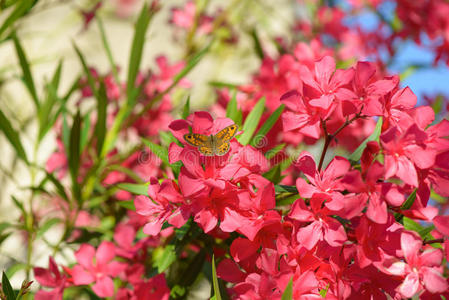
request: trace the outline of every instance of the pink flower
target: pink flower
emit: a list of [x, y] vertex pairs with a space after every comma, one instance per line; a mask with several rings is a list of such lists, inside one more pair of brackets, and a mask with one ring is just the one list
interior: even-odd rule
[[44, 300], [48, 299], [53, 300], [62, 300], [64, 290], [69, 284], [70, 279], [67, 278], [66, 275], [60, 273], [57, 265], [52, 257], [50, 255], [49, 260], [49, 269], [45, 269], [40, 267], [34, 267], [34, 275], [37, 281], [43, 286], [54, 288], [52, 291], [45, 291], [41, 290], [36, 293], [35, 298], [37, 300]]
[[297, 238], [298, 242], [310, 251], [319, 241], [326, 241], [330, 246], [335, 247], [341, 246], [347, 239], [347, 236], [344, 227], [335, 219], [330, 216], [334, 214], [329, 209], [324, 206], [324, 202], [330, 199], [326, 194], [315, 194], [310, 200], [310, 207], [307, 207], [303, 199], [299, 199], [294, 203], [289, 216], [290, 218], [309, 224], [298, 229]]
[[84, 285], [94, 283], [92, 290], [100, 297], [112, 297], [114, 294], [114, 284], [112, 279], [121, 273], [126, 268], [126, 264], [115, 261], [111, 261], [115, 258], [115, 247], [113, 243], [104, 240], [99, 246], [97, 250], [92, 246], [84, 243], [75, 254], [78, 264], [73, 267], [72, 274], [75, 285]]
[[340, 89], [350, 82], [355, 74], [353, 69], [344, 70], [340, 69], [336, 69], [335, 61], [332, 57], [326, 56], [319, 61], [315, 63], [315, 70], [314, 74], [307, 68], [303, 67], [301, 70], [301, 79], [304, 84], [304, 94], [309, 98], [308, 103], [310, 106], [321, 109], [324, 111], [331, 110], [335, 100], [340, 99], [345, 97], [344, 90]]
[[157, 235], [161, 230], [163, 224], [166, 220], [171, 224], [177, 227], [181, 227], [187, 220], [189, 216], [184, 213], [178, 206], [183, 203], [183, 198], [179, 191], [179, 187], [172, 181], [166, 180], [160, 186], [157, 179], [153, 177], [150, 180], [150, 184], [148, 188], [148, 194], [150, 198], [140, 195], [136, 197], [134, 202], [136, 207], [136, 212], [141, 215], [148, 217], [149, 221], [143, 228], [144, 233], [151, 235]]
[[429, 168], [434, 165], [435, 161], [436, 151], [426, 145], [428, 138], [427, 134], [415, 124], [408, 128], [405, 132], [401, 134], [397, 127], [392, 127], [381, 135], [380, 139], [385, 155], [385, 178], [387, 179], [396, 176], [401, 179], [407, 184], [417, 187], [418, 185], [418, 178], [416, 168], [425, 169]]
[[449, 287], [447, 281], [442, 275], [442, 268], [441, 263], [443, 256], [442, 251], [433, 247], [427, 248], [421, 253], [421, 249], [423, 246], [422, 241], [415, 232], [406, 231], [401, 234], [401, 246], [403, 253], [406, 262], [394, 262], [386, 269], [395, 275], [405, 276], [404, 280], [401, 285], [397, 288], [399, 293], [404, 297], [411, 298], [416, 294], [422, 292], [424, 288], [431, 293], [444, 293]]

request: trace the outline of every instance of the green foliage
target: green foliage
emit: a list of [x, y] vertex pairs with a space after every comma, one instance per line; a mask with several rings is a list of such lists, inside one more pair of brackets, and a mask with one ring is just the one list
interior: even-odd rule
[[129, 59], [128, 70], [127, 84], [126, 91], [128, 104], [132, 105], [134, 103], [137, 96], [137, 90], [135, 84], [136, 79], [139, 69], [144, 47], [146, 33], [154, 12], [155, 11], [149, 10], [147, 3], [146, 2], [142, 8], [138, 19], [135, 26], [134, 38], [133, 39], [130, 57]]
[[244, 131], [243, 134], [238, 137], [239, 142], [243, 145], [248, 145], [251, 140], [252, 137], [258, 126], [260, 120], [265, 108], [265, 98], [261, 98], [254, 107], [253, 109], [248, 115], [243, 125], [242, 130]]
[[0, 109], [0, 129], [5, 135], [7, 139], [13, 147], [15, 150], [18, 157], [22, 159], [25, 163], [28, 163], [27, 155], [26, 154], [19, 137], [20, 136], [18, 132], [14, 130], [11, 124], [7, 118]]
[[6, 297], [6, 300], [16, 300], [16, 294], [13, 289], [8, 278], [5, 273], [4, 271], [2, 274], [2, 290]]
[[21, 67], [22, 68], [23, 80], [33, 100], [36, 107], [39, 108], [39, 101], [36, 90], [34, 82], [30, 68], [30, 65], [27, 59], [24, 51], [20, 43], [20, 42], [15, 33], [14, 34], [13, 32], [12, 37], [16, 51], [17, 56]]
[[379, 141], [379, 138], [381, 133], [383, 121], [382, 117], [379, 117], [375, 128], [372, 134], [362, 142], [356, 150], [349, 156], [349, 160], [355, 162], [359, 161], [368, 142], [373, 141]]
[[219, 285], [217, 276], [216, 272], [215, 261], [214, 255], [212, 258], [212, 270], [213, 288], [214, 294], [212, 298], [210, 299], [221, 300], [221, 297]]
[[250, 145], [254, 146], [258, 146], [259, 140], [261, 138], [265, 138], [266, 134], [268, 133], [278, 120], [282, 113], [286, 105], [282, 104], [270, 115], [270, 116], [262, 125], [261, 127], [251, 141]]
[[282, 295], [281, 300], [292, 300], [293, 298], [293, 278], [291, 278], [289, 282]]

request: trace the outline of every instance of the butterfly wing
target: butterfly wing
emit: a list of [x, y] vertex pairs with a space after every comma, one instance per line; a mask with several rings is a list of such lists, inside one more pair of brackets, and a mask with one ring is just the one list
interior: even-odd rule
[[219, 132], [214, 136], [214, 141], [213, 146], [215, 154], [220, 156], [224, 155], [230, 150], [230, 146], [229, 141], [233, 138], [237, 131], [238, 127], [236, 124], [235, 124], [228, 126]]
[[206, 156], [213, 156], [214, 152], [213, 141], [211, 136], [204, 135], [200, 134], [190, 133], [184, 135], [184, 140], [189, 144], [197, 148], [201, 154], [205, 155]]
[[195, 147], [205, 146], [210, 138], [210, 137], [206, 135], [191, 133], [189, 133], [184, 135], [184, 140], [189, 144]]
[[233, 138], [236, 133], [238, 129], [238, 126], [235, 124], [228, 126], [222, 130], [218, 132], [215, 136], [215, 139], [219, 141], [225, 142], [229, 141]]

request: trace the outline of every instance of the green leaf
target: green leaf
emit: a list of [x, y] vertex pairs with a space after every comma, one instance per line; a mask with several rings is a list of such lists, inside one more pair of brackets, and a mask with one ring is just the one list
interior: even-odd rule
[[425, 227], [421, 225], [413, 220], [409, 218], [404, 216], [403, 219], [403, 224], [405, 229], [417, 232], [423, 239], [432, 239], [432, 237], [430, 234], [431, 231], [435, 229], [435, 225], [428, 226], [430, 227]]
[[214, 255], [213, 254], [212, 261], [212, 276], [213, 282], [214, 298], [217, 300], [221, 300], [221, 296], [220, 292], [219, 285], [216, 272]]
[[282, 295], [281, 300], [292, 300], [293, 298], [293, 278], [291, 278], [289, 282]]
[[14, 22], [29, 11], [30, 9], [37, 1], [33, 0], [20, 0], [22, 1], [17, 1], [17, 5], [15, 7], [3, 23], [1, 27], [0, 28], [0, 38], [4, 32], [9, 28], [13, 28], [12, 26]]
[[187, 75], [201, 60], [204, 57], [211, 47], [213, 43], [213, 41], [211, 41], [206, 47], [201, 50], [191, 58], [189, 60], [184, 68], [173, 78], [173, 82], [172, 86], [176, 85], [179, 81]]
[[70, 130], [65, 113], [63, 113], [63, 117], [62, 132], [62, 140], [64, 145], [65, 151], [66, 149], [67, 153], [70, 147]]
[[88, 112], [83, 118], [82, 122], [82, 126], [80, 138], [80, 153], [82, 153], [83, 152], [85, 147], [87, 144], [88, 140], [88, 136], [90, 129], [90, 112]]
[[260, 147], [260, 139], [264, 139], [266, 135], [271, 129], [277, 121], [282, 113], [286, 105], [282, 104], [270, 115], [270, 116], [264, 123], [258, 131], [251, 141], [251, 145], [255, 147], [259, 145]]
[[118, 201], [118, 204], [126, 209], [130, 210], [134, 210], [135, 211], [136, 209], [134, 203], [134, 201], [132, 200], [128, 201]]
[[61, 220], [58, 218], [51, 218], [47, 220], [39, 227], [39, 228], [37, 232], [36, 237], [38, 239], [50, 229], [50, 228], [59, 223], [61, 223]]
[[189, 116], [190, 112], [190, 95], [189, 95], [184, 106], [181, 118], [184, 119], [185, 119]]
[[275, 184], [278, 184], [281, 180], [282, 179], [281, 174], [281, 169], [279, 164], [273, 167], [267, 172], [263, 174], [263, 178], [264, 177], [270, 181]]
[[120, 183], [116, 185], [119, 189], [127, 191], [137, 195], [148, 195], [148, 184], [140, 184], [124, 183]]
[[362, 155], [367, 143], [371, 141], [379, 141], [379, 138], [381, 133], [383, 121], [382, 117], [379, 117], [375, 128], [372, 134], [362, 142], [356, 150], [349, 156], [349, 160], [353, 161], [354, 162], [359, 161]]
[[168, 156], [168, 152], [167, 148], [163, 147], [152, 142], [146, 139], [142, 138], [143, 143], [149, 147], [150, 151], [158, 157], [168, 166], [170, 165]]
[[15, 262], [12, 266], [7, 269], [6, 274], [8, 278], [12, 278], [13, 275], [18, 271], [26, 269], [27, 265], [23, 263], [21, 263]]
[[242, 135], [238, 137], [239, 142], [243, 145], [247, 145], [250, 142], [253, 135], [258, 125], [265, 108], [265, 99], [263, 96], [254, 107], [253, 109], [248, 115], [243, 125], [242, 130], [244, 131]]
[[282, 151], [286, 144], [284, 143], [277, 145], [271, 149], [269, 150], [264, 154], [265, 156], [268, 160], [272, 159], [275, 155], [281, 151]]
[[257, 55], [260, 59], [262, 59], [264, 58], [264, 54], [260, 41], [259, 37], [257, 33], [257, 30], [254, 28], [251, 32], [251, 36], [253, 40], [254, 46], [255, 51]]
[[16, 295], [5, 272], [3, 272], [2, 275], [2, 288], [7, 300], [14, 300], [16, 299]]
[[242, 111], [238, 109], [236, 95], [237, 94], [236, 90], [234, 90], [233, 95], [231, 99], [228, 103], [226, 112], [226, 116], [234, 121], [235, 124], [240, 125], [243, 117], [242, 115]]
[[236, 89], [240, 84], [229, 83], [225, 82], [215, 81], [210, 81], [209, 84], [210, 85], [213, 87], [219, 88], [223, 88]]
[[18, 132], [14, 130], [9, 121], [3, 113], [1, 109], [0, 111], [0, 129], [5, 135], [7, 139], [8, 140], [15, 150], [18, 157], [21, 158], [24, 162], [28, 164], [28, 160], [24, 149], [20, 141]]
[[52, 182], [56, 188], [58, 192], [58, 195], [62, 197], [64, 200], [69, 201], [69, 199], [65, 191], [65, 189], [64, 187], [58, 179], [56, 179], [54, 175], [46, 171], [46, 178]]
[[57, 94], [58, 89], [61, 75], [62, 67], [62, 61], [60, 61], [56, 69], [52, 79], [50, 83], [46, 84], [46, 96], [44, 101], [40, 105], [38, 110], [39, 128], [39, 132], [38, 141], [41, 141], [48, 131], [52, 128], [63, 108], [67, 99], [60, 99]]
[[107, 106], [107, 98], [106, 89], [104, 83], [101, 83], [99, 93], [97, 100], [97, 121], [95, 127], [95, 134], [97, 141], [96, 148], [97, 146], [97, 154], [101, 154], [103, 146], [105, 136], [106, 132], [106, 128]]
[[13, 202], [16, 206], [22, 213], [23, 216], [26, 217], [26, 211], [23, 205], [16, 197], [12, 196], [11, 195], [11, 200], [12, 198]]
[[145, 40], [145, 36], [150, 22], [154, 13], [151, 9], [150, 11], [146, 2], [142, 8], [139, 16], [135, 26], [135, 30], [132, 45], [129, 61], [128, 68], [128, 72], [126, 92], [127, 93], [128, 103], [132, 104], [137, 96], [135, 92], [136, 88], [135, 86], [135, 82], [139, 69], [143, 51]]
[[401, 209], [402, 210], [406, 210], [410, 209], [414, 202], [416, 198], [417, 189], [414, 189], [414, 190], [408, 197], [406, 201], [402, 204]]
[[62, 68], [62, 60], [59, 60], [59, 62], [51, 81], [52, 86], [54, 87], [56, 91], [58, 90], [61, 76]]
[[70, 132], [69, 145], [69, 152], [68, 163], [72, 181], [72, 186], [74, 194], [76, 199], [80, 201], [80, 194], [79, 185], [77, 180], [78, 176], [80, 162], [81, 146], [80, 144], [81, 140], [81, 118], [80, 111], [78, 111], [73, 121], [72, 128]]
[[30, 68], [30, 65], [26, 57], [26, 55], [15, 33], [14, 34], [13, 32], [12, 37], [16, 51], [17, 56], [22, 70], [23, 79], [26, 86], [37, 108], [39, 107], [39, 102], [35, 87], [34, 81], [32, 75]]
[[119, 80], [117, 68], [115, 64], [115, 61], [113, 57], [111, 49], [108, 42], [107, 38], [101, 18], [97, 15], [96, 14], [95, 19], [99, 28], [100, 33], [104, 49], [105, 49], [107, 57], [109, 61], [112, 72], [115, 80], [117, 84], [120, 82]]
[[173, 245], [167, 245], [159, 257], [156, 258], [153, 264], [154, 267], [157, 268], [159, 274], [166, 270], [176, 259], [176, 255], [175, 246]]
[[97, 98], [97, 92], [96, 81], [91, 72], [82, 53], [77, 46], [75, 42], [71, 42], [73, 43], [73, 46], [82, 65], [84, 72], [87, 78], [88, 83], [94, 97]]
[[279, 185], [275, 185], [275, 192], [278, 193], [288, 192], [289, 193], [293, 193], [297, 194], [298, 192], [297, 188], [295, 186]]

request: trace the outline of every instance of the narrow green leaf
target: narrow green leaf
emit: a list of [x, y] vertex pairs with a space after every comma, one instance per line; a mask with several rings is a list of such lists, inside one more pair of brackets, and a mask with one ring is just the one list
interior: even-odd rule
[[24, 270], [26, 269], [27, 265], [23, 263], [15, 262], [12, 266], [7, 269], [6, 274], [8, 278], [12, 278], [13, 276], [17, 271]]
[[417, 189], [414, 189], [414, 190], [408, 197], [406, 201], [402, 204], [401, 209], [402, 210], [406, 210], [410, 209], [414, 202], [416, 198]]
[[16, 299], [16, 295], [6, 274], [3, 271], [2, 276], [2, 288], [7, 300], [14, 300]]
[[176, 259], [176, 255], [175, 246], [173, 245], [167, 245], [160, 256], [155, 259], [153, 266], [157, 269], [159, 274], [166, 270]]
[[70, 147], [69, 142], [70, 144], [70, 129], [67, 120], [65, 112], [63, 115], [62, 135], [62, 140], [65, 148], [68, 154], [68, 152]]
[[50, 229], [50, 228], [59, 223], [61, 223], [61, 220], [58, 218], [51, 218], [47, 220], [39, 227], [39, 228], [37, 232], [36, 237], [38, 239]]
[[216, 81], [210, 81], [209, 84], [210, 85], [213, 87], [220, 88], [224, 88], [235, 89], [240, 85], [238, 84], [231, 83]]
[[243, 145], [247, 145], [250, 142], [253, 135], [258, 125], [265, 108], [265, 98], [261, 98], [250, 113], [248, 115], [243, 125], [242, 130], [244, 131], [242, 135], [238, 137], [239, 142]]
[[140, 184], [124, 183], [120, 183], [116, 185], [119, 189], [127, 191], [137, 195], [148, 195], [148, 184]]
[[90, 112], [89, 112], [83, 117], [82, 122], [82, 126], [80, 140], [80, 153], [82, 153], [86, 145], [87, 145], [89, 132], [90, 132]]
[[163, 147], [152, 142], [146, 139], [142, 138], [142, 142], [143, 141], [145, 145], [147, 145], [152, 153], [153, 153], [158, 157], [168, 166], [170, 165], [168, 156], [168, 152], [167, 148]]
[[201, 50], [190, 59], [188, 61], [185, 67], [173, 78], [173, 82], [172, 86], [175, 85], [183, 78], [197, 65], [210, 49], [214, 41], [211, 41], [206, 47]]
[[96, 81], [91, 72], [84, 57], [84, 56], [80, 50], [77, 46], [75, 42], [73, 41], [72, 43], [74, 48], [81, 63], [85, 74], [87, 78], [88, 83], [94, 97], [97, 98], [97, 92]]
[[277, 145], [269, 150], [264, 154], [266, 158], [270, 160], [271, 159], [277, 154], [281, 151], [282, 151], [285, 146], [285, 144], [284, 143]]
[[139, 69], [143, 51], [145, 40], [145, 36], [150, 22], [152, 18], [154, 12], [148, 8], [146, 1], [141, 10], [140, 14], [136, 23], [135, 28], [134, 36], [129, 60], [128, 69], [127, 86], [126, 91], [129, 104], [132, 104], [137, 95], [135, 95], [135, 82]]
[[275, 184], [278, 184], [281, 180], [281, 169], [279, 164], [273, 167], [267, 172], [263, 174], [263, 178], [264, 177], [270, 181]]
[[0, 129], [5, 135], [7, 139], [13, 147], [15, 149], [17, 156], [23, 160], [24, 162], [28, 164], [28, 160], [25, 151], [19, 138], [19, 133], [13, 129], [10, 122], [9, 121], [0, 109]]
[[175, 143], [179, 142], [173, 135], [170, 131], [161, 131], [159, 134], [161, 140], [161, 144], [167, 147], [172, 143], [175, 142]]
[[286, 105], [282, 104], [270, 115], [270, 116], [264, 123], [253, 138], [252, 139], [250, 144], [253, 146], [257, 146], [260, 145], [260, 141], [266, 138], [266, 135], [271, 129], [277, 121], [281, 115]]
[[256, 29], [254, 28], [251, 32], [251, 36], [253, 40], [254, 46], [255, 51], [257, 55], [260, 59], [262, 59], [264, 58], [264, 54], [260, 41], [258, 34]]
[[74, 193], [75, 197], [80, 201], [79, 192], [79, 185], [77, 180], [78, 176], [80, 160], [81, 148], [80, 141], [81, 143], [81, 116], [79, 111], [78, 111], [73, 121], [72, 128], [70, 132], [69, 145], [69, 155], [68, 159], [69, 169], [71, 175], [72, 181], [72, 186]]
[[184, 106], [182, 114], [182, 119], [186, 119], [189, 116], [190, 112], [190, 95], [189, 95]]
[[129, 201], [119, 201], [117, 202], [118, 204], [126, 209], [130, 210], [134, 210], [135, 211], [136, 209], [134, 203], [135, 202], [131, 200]]
[[242, 111], [238, 109], [237, 100], [236, 95], [237, 97], [237, 91], [235, 90], [234, 89], [233, 94], [231, 99], [228, 103], [226, 111], [226, 116], [234, 121], [235, 124], [240, 125], [241, 125], [242, 120], [243, 116]]
[[213, 254], [212, 261], [212, 274], [213, 284], [214, 296], [216, 300], [221, 300], [221, 296], [219, 286], [218, 280], [216, 272], [215, 261], [214, 256]]
[[26, 211], [23, 205], [16, 197], [12, 196], [11, 195], [11, 200], [12, 198], [13, 202], [16, 206], [22, 213], [23, 216], [26, 217]]
[[119, 80], [117, 68], [115, 64], [115, 61], [113, 57], [111, 49], [109, 45], [105, 31], [101, 18], [97, 15], [96, 14], [95, 19], [99, 28], [100, 33], [103, 45], [104, 48], [109, 61], [110, 66], [115, 80], [117, 84], [120, 82]]
[[13, 28], [12, 26], [14, 22], [29, 11], [30, 9], [37, 1], [33, 0], [20, 0], [22, 1], [17, 1], [17, 5], [15, 7], [9, 15], [5, 20], [0, 28], [0, 38], [4, 32], [9, 28]]
[[381, 132], [383, 121], [382, 117], [379, 117], [375, 128], [372, 134], [362, 142], [356, 150], [349, 156], [349, 160], [353, 161], [354, 162], [359, 161], [362, 155], [367, 143], [371, 141], [379, 141], [379, 139]]
[[52, 78], [51, 83], [57, 92], [57, 89], [58, 91], [61, 75], [62, 69], [62, 65], [63, 61], [61, 60], [60, 60], [54, 74]]
[[97, 99], [97, 121], [95, 127], [95, 134], [97, 141], [96, 148], [97, 146], [97, 153], [100, 154], [102, 150], [106, 133], [106, 128], [107, 106], [107, 98], [106, 89], [104, 83], [101, 83], [99, 92], [99, 96]]
[[417, 232], [423, 239], [431, 237], [429, 235], [431, 231], [435, 229], [435, 227], [436, 226], [432, 225], [428, 227], [425, 227], [421, 225], [413, 220], [409, 218], [404, 216], [403, 219], [403, 224], [405, 229]]
[[293, 278], [291, 278], [289, 282], [282, 295], [281, 300], [292, 300], [293, 298]]
[[62, 197], [64, 200], [69, 201], [69, 199], [65, 191], [65, 189], [64, 187], [58, 179], [56, 179], [54, 175], [46, 171], [46, 178], [51, 181], [56, 188], [58, 192], [58, 195]]
[[288, 192], [289, 193], [298, 193], [298, 191], [296, 187], [295, 186], [281, 185], [275, 185], [275, 192], [278, 193]]
[[17, 56], [22, 70], [23, 79], [26, 86], [37, 108], [39, 108], [39, 102], [34, 82], [30, 68], [30, 65], [26, 57], [26, 55], [24, 51], [16, 34], [14, 33], [13, 32], [12, 37], [16, 51]]

